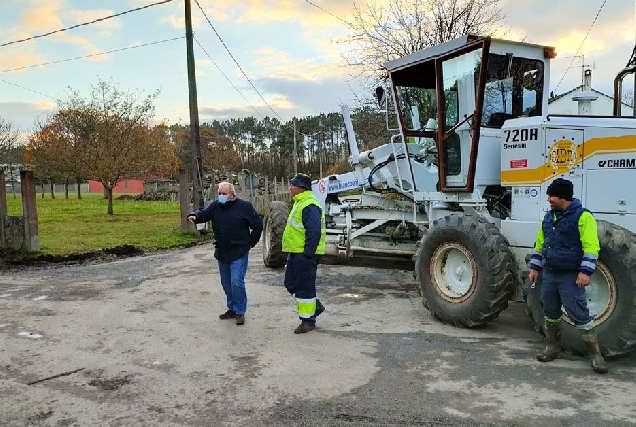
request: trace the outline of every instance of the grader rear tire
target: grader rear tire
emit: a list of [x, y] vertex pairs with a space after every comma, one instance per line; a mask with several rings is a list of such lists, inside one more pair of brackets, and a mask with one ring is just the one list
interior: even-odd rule
[[272, 268], [280, 268], [285, 266], [287, 257], [287, 253], [282, 252], [282, 239], [283, 233], [289, 213], [289, 207], [283, 202], [275, 201], [270, 203], [268, 212], [264, 220], [263, 243], [263, 261], [266, 266]]
[[518, 270], [515, 258], [509, 247], [508, 242], [496, 226], [481, 217], [461, 214], [453, 214], [434, 221], [431, 227], [422, 240], [416, 255], [416, 268], [418, 281], [425, 304], [434, 317], [457, 326], [476, 327], [484, 325], [498, 317], [499, 313], [506, 308], [518, 282]]
[[[591, 283], [586, 289], [588, 307], [595, 318], [602, 352], [605, 357], [615, 357], [632, 353], [636, 348], [636, 235], [628, 230], [603, 220], [598, 220], [598, 233], [601, 248], [596, 270], [591, 279]], [[575, 354], [584, 354], [585, 348], [579, 332], [564, 312], [561, 325], [563, 350]], [[533, 321], [535, 330], [544, 334], [544, 321], [543, 308], [540, 296], [541, 279], [534, 288], [528, 288], [526, 311]]]

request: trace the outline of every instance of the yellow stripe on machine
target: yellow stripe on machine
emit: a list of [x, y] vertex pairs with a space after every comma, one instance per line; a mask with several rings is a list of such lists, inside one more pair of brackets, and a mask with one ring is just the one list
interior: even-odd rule
[[566, 162], [555, 161], [556, 149], [560, 148], [560, 144], [573, 144], [568, 140], [564, 140], [556, 141], [551, 147], [548, 154], [548, 161], [544, 164], [536, 168], [528, 169], [501, 170], [501, 181], [503, 186], [535, 185], [544, 183], [561, 174], [566, 173], [575, 168], [583, 162], [599, 155], [612, 154], [636, 154], [636, 138], [632, 135], [616, 137], [591, 138], [580, 145], [576, 147], [576, 156]]

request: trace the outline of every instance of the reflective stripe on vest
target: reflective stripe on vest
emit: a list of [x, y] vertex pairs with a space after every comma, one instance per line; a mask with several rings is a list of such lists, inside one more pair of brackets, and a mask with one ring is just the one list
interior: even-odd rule
[[304, 208], [311, 205], [315, 205], [321, 209], [321, 235], [319, 243], [314, 254], [323, 255], [325, 251], [326, 234], [325, 215], [320, 204], [311, 191], [306, 191], [295, 196], [295, 202], [287, 220], [287, 224], [283, 233], [283, 237], [282, 248], [283, 252], [296, 253], [303, 253], [305, 241], [305, 228], [302, 222], [302, 212]]

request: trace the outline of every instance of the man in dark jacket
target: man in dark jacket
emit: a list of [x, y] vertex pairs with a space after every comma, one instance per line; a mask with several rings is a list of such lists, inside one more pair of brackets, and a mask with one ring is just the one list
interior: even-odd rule
[[221, 282], [227, 298], [227, 311], [219, 316], [220, 319], [229, 319], [236, 318], [236, 325], [243, 325], [245, 321], [244, 317], [247, 306], [247, 298], [244, 280], [248, 264], [248, 253], [259, 241], [263, 228], [263, 222], [251, 203], [237, 197], [233, 184], [226, 182], [221, 182], [218, 187], [218, 198], [205, 208], [192, 213], [186, 218], [193, 223], [199, 223], [211, 221], [214, 234], [215, 257], [218, 261]]
[[296, 334], [309, 332], [315, 329], [316, 318], [326, 309], [316, 297], [316, 287], [315, 283], [317, 268], [320, 258], [325, 252], [325, 244], [326, 234], [325, 219], [320, 203], [313, 194], [311, 187], [311, 177], [298, 173], [290, 181], [290, 191], [294, 204], [290, 212], [283, 235], [282, 248], [283, 252], [288, 252], [284, 283], [286, 288], [296, 299], [297, 308], [301, 323], [294, 331]]
[[588, 210], [584, 209], [578, 199], [573, 198], [573, 185], [571, 181], [558, 177], [547, 188], [548, 201], [552, 209], [546, 213], [537, 235], [535, 246], [529, 265], [529, 280], [534, 284], [542, 271], [541, 290], [541, 299], [543, 304], [545, 320], [546, 349], [536, 357], [540, 362], [549, 362], [560, 357], [561, 348], [560, 339], [561, 335], [560, 326], [563, 306], [568, 317], [580, 331], [590, 358], [593, 370], [598, 373], [607, 373], [608, 369], [600, 351], [594, 319], [589, 313], [585, 291], [595, 270], [600, 247], [595, 218]]

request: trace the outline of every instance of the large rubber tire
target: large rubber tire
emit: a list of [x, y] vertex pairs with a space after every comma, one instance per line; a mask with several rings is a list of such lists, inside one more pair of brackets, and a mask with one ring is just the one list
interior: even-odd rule
[[508, 242], [496, 226], [481, 217], [462, 214], [454, 214], [435, 220], [422, 240], [416, 254], [416, 274], [425, 305], [435, 317], [457, 326], [476, 327], [484, 325], [498, 317], [499, 313], [505, 309], [519, 282], [517, 264]]
[[282, 252], [282, 237], [289, 213], [289, 209], [286, 203], [278, 201], [270, 202], [268, 212], [264, 219], [263, 244], [263, 261], [266, 266], [272, 268], [280, 268], [285, 266], [287, 257], [287, 253]]
[[[586, 288], [589, 309], [595, 317], [601, 350], [605, 357], [614, 357], [629, 354], [636, 350], [636, 235], [628, 230], [603, 220], [598, 220], [598, 233], [601, 248], [596, 271], [592, 276], [590, 285]], [[575, 354], [584, 354], [585, 348], [579, 332], [564, 312], [561, 326], [563, 350]], [[535, 330], [544, 334], [544, 318], [540, 292], [541, 281], [539, 280], [535, 287], [527, 289], [527, 312], [533, 321]]]

